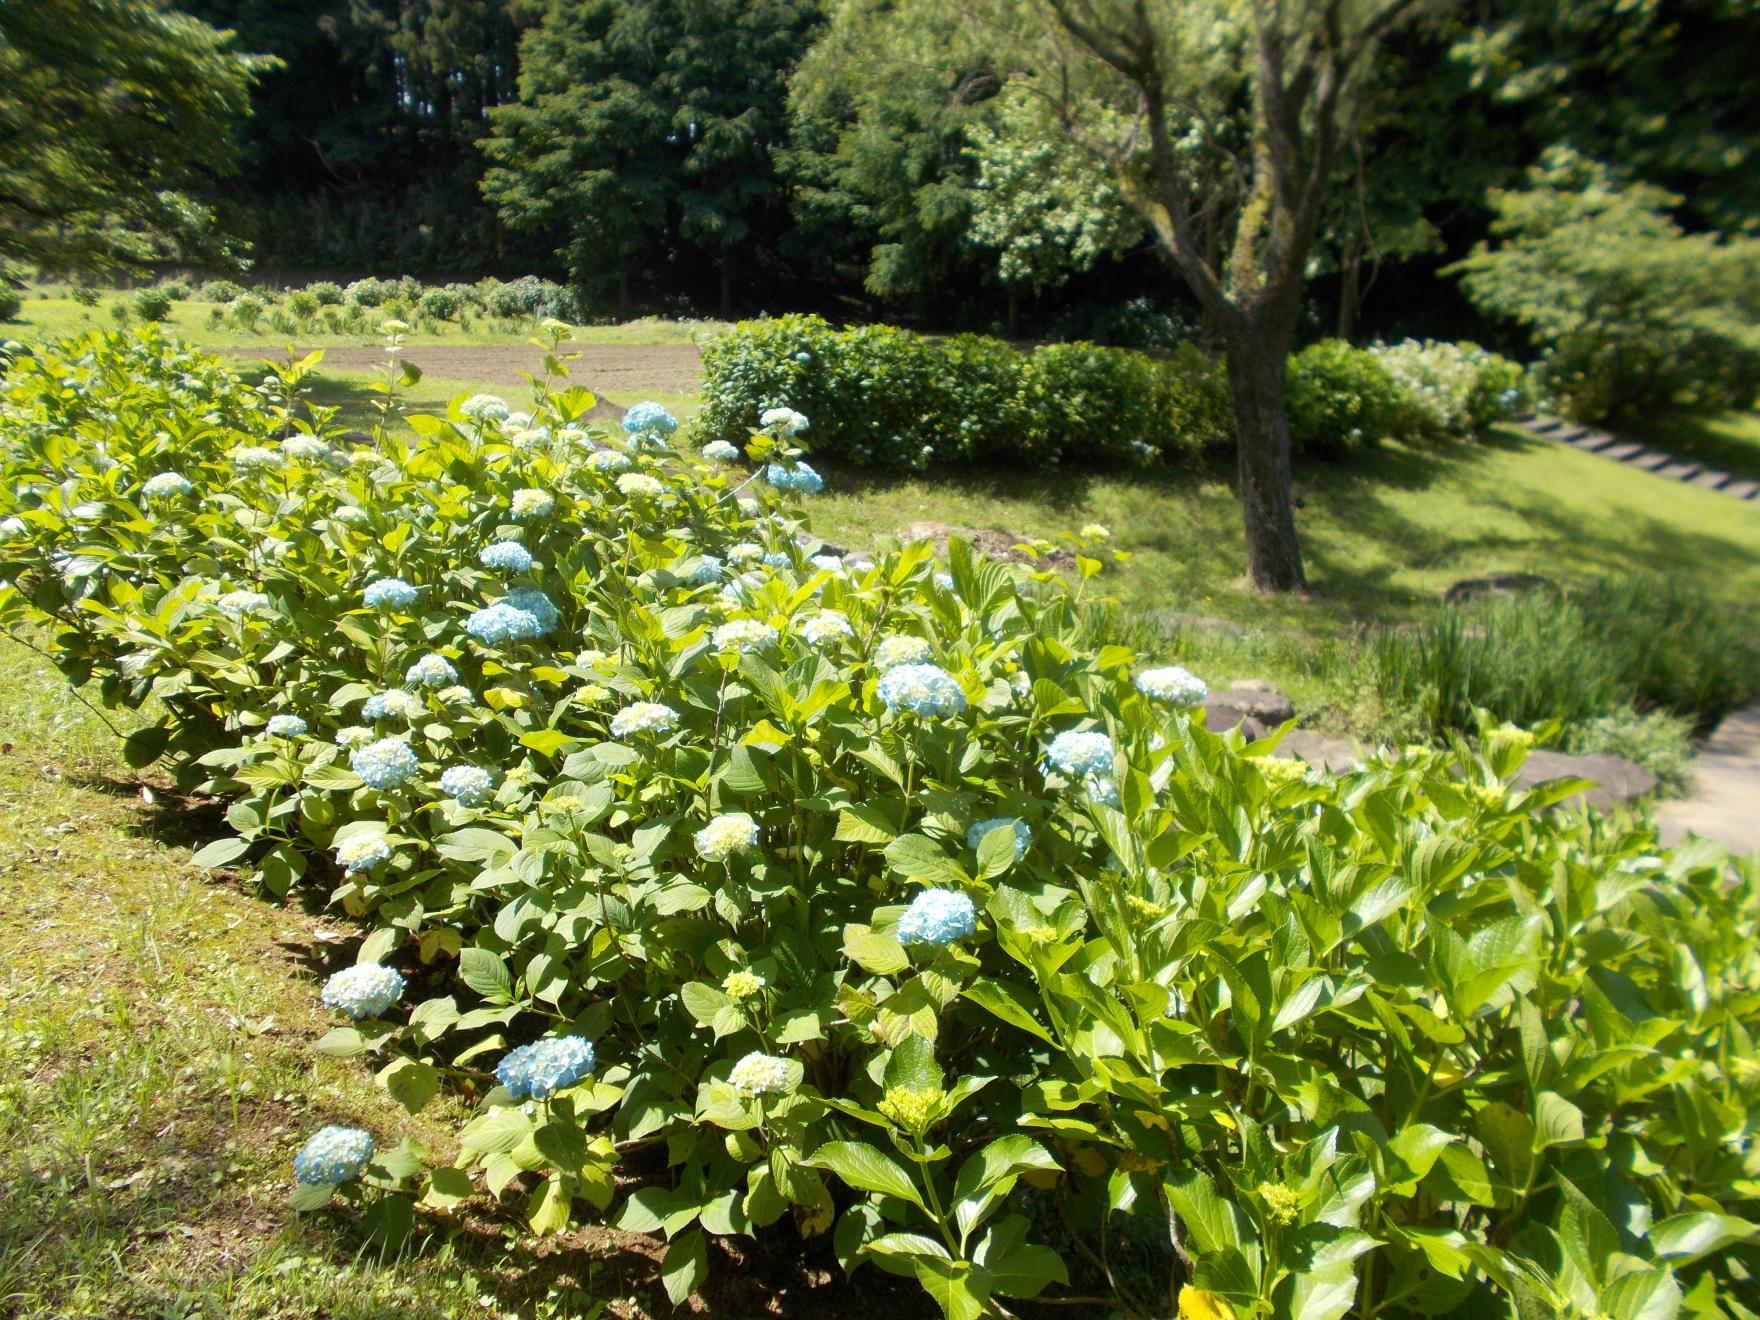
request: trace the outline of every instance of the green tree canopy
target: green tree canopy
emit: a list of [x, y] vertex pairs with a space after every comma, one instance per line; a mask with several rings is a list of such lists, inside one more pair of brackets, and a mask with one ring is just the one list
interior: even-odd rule
[[230, 35], [153, 0], [9, 0], [0, 6], [0, 263], [19, 262], [59, 271], [131, 268], [161, 254], [215, 258], [221, 246], [201, 196], [236, 163], [235, 127], [250, 111], [250, 83], [265, 61], [234, 52]]
[[725, 307], [737, 267], [749, 272], [787, 224], [786, 195], [771, 160], [786, 135], [786, 78], [820, 22], [816, 0], [552, 0], [520, 46], [520, 101], [491, 112], [493, 135], [487, 145], [493, 163], [482, 186], [508, 224], [556, 235], [575, 281], [590, 293], [620, 287], [658, 260], [694, 255], [717, 263]]

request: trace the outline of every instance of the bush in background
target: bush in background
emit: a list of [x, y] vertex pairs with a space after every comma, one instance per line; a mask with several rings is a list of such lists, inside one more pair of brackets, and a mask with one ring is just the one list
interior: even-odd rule
[[429, 288], [422, 291], [416, 303], [416, 307], [422, 316], [441, 321], [453, 321], [457, 319], [464, 305], [460, 296], [455, 290], [448, 288]]
[[22, 309], [22, 298], [18, 290], [5, 280], [0, 278], [0, 321], [9, 321], [18, 317]]
[[1518, 414], [1532, 402], [1524, 366], [1474, 344], [1408, 340], [1395, 345], [1375, 345], [1371, 351], [1407, 395], [1407, 416], [1399, 421], [1401, 433], [1433, 439], [1470, 437], [1503, 419]]
[[315, 298], [319, 306], [325, 307], [340, 306], [345, 302], [345, 294], [341, 285], [332, 281], [317, 281], [306, 286], [306, 290]]
[[179, 302], [188, 300], [191, 294], [191, 286], [187, 281], [180, 279], [173, 279], [160, 282], [158, 289], [174, 302]]
[[69, 293], [70, 298], [79, 306], [87, 308], [96, 307], [101, 300], [101, 293], [95, 288], [83, 285], [72, 288]]
[[205, 282], [199, 291], [201, 301], [221, 305], [230, 304], [246, 292], [242, 286], [230, 280], [220, 279]]
[[387, 299], [395, 294], [395, 288], [386, 282], [377, 278], [367, 277], [353, 282], [346, 286], [344, 293], [346, 301], [352, 306], [374, 308], [381, 306]]
[[1408, 393], [1372, 352], [1335, 338], [1316, 342], [1289, 358], [1286, 380], [1286, 403], [1292, 454], [1336, 459], [1380, 444], [1399, 433], [1411, 410]]
[[1526, 190], [1491, 192], [1497, 246], [1482, 245], [1454, 267], [1468, 296], [1482, 311], [1523, 325], [1544, 352], [1536, 368], [1544, 389], [1582, 420], [1635, 420], [1674, 409], [1715, 410], [1753, 405], [1760, 379], [1760, 239], [1685, 233], [1668, 214], [1682, 200], [1648, 184], [1624, 182], [1605, 166], [1562, 148], [1552, 150], [1531, 172]]
[[322, 303], [310, 288], [289, 290], [286, 297], [287, 308], [291, 315], [301, 321], [308, 320], [316, 315]]
[[162, 289], [149, 287], [137, 290], [129, 299], [133, 313], [139, 320], [146, 322], [156, 322], [164, 320], [170, 314], [173, 302], [170, 296]]

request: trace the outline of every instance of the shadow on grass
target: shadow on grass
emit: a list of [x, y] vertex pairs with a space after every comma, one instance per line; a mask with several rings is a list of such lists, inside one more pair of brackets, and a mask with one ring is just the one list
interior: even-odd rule
[[1713, 416], [1685, 415], [1633, 423], [1628, 429], [1632, 437], [1681, 459], [1699, 462], [1709, 468], [1728, 472], [1734, 479], [1760, 480], [1760, 415], [1748, 413], [1731, 413]]

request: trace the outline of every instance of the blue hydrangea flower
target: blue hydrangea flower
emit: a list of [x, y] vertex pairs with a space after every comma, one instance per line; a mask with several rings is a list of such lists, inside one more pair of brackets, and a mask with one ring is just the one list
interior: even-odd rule
[[532, 567], [534, 560], [529, 550], [518, 541], [504, 540], [487, 545], [480, 553], [480, 562], [486, 567], [499, 571], [513, 573], [524, 573]]
[[158, 500], [174, 498], [190, 494], [193, 490], [192, 484], [180, 474], [173, 471], [168, 471], [149, 478], [144, 484], [142, 490], [145, 498]]
[[1093, 731], [1077, 732], [1072, 731], [1057, 735], [1046, 749], [1046, 765], [1073, 778], [1083, 778], [1093, 775], [1110, 775], [1113, 767], [1113, 751], [1111, 739], [1106, 733]]
[[265, 730], [270, 736], [286, 738], [296, 738], [305, 735], [308, 730], [307, 722], [297, 715], [279, 714], [270, 717], [266, 723]]
[[724, 569], [723, 561], [717, 556], [706, 554], [699, 557], [686, 575], [684, 580], [691, 586], [704, 586], [713, 584], [721, 579]]
[[514, 1049], [503, 1057], [496, 1069], [497, 1077], [514, 1099], [541, 1099], [561, 1090], [575, 1085], [595, 1071], [596, 1061], [593, 1042], [575, 1036], [548, 1038]]
[[1102, 805], [1117, 807], [1121, 804], [1116, 781], [1111, 774], [1096, 774], [1082, 779], [1082, 786], [1092, 800]]
[[792, 471], [778, 464], [767, 465], [764, 478], [776, 489], [810, 495], [819, 494], [824, 488], [823, 478], [806, 462], [797, 462]]
[[418, 774], [419, 763], [415, 754], [403, 740], [385, 737], [352, 752], [350, 760], [351, 767], [370, 787], [380, 790], [396, 788]]
[[643, 435], [668, 436], [677, 431], [678, 421], [664, 406], [654, 401], [641, 401], [629, 408], [622, 420], [623, 429], [631, 436]]
[[386, 608], [405, 611], [417, 600], [418, 589], [401, 578], [389, 577], [376, 580], [367, 586], [362, 593], [363, 605], [371, 609]]
[[361, 964], [340, 970], [328, 979], [321, 992], [322, 1003], [354, 1019], [378, 1018], [400, 999], [405, 990], [405, 980], [397, 970], [376, 964]]
[[531, 616], [537, 624], [539, 635], [548, 634], [560, 624], [560, 615], [555, 605], [544, 592], [531, 588], [516, 588], [508, 592], [505, 598], [506, 604]]
[[890, 669], [881, 679], [877, 688], [878, 695], [889, 711], [907, 710], [924, 717], [955, 715], [966, 711], [967, 700], [958, 682], [945, 670], [930, 664], [907, 664]]
[[896, 936], [902, 944], [920, 943], [935, 946], [942, 946], [974, 934], [976, 929], [976, 912], [972, 900], [965, 894], [954, 890], [929, 889], [916, 896], [899, 919]]
[[362, 717], [371, 720], [394, 718], [413, 720], [425, 709], [420, 699], [406, 690], [399, 688], [384, 691], [368, 697], [362, 706]]
[[1208, 694], [1207, 684], [1179, 665], [1145, 670], [1135, 680], [1136, 688], [1149, 698], [1181, 707], [1194, 706], [1204, 701]]
[[405, 680], [413, 686], [425, 688], [443, 688], [458, 682], [458, 673], [453, 664], [445, 657], [436, 653], [431, 653], [421, 657], [406, 669]]
[[588, 459], [588, 465], [596, 470], [607, 472], [623, 472], [632, 466], [631, 460], [621, 451], [609, 449], [595, 451]]
[[494, 789], [494, 780], [489, 771], [473, 765], [460, 765], [450, 767], [443, 772], [439, 782], [442, 791], [456, 800], [461, 806], [474, 807], [488, 800]]
[[701, 456], [708, 462], [719, 465], [738, 461], [741, 452], [735, 445], [723, 440], [715, 440], [704, 446], [701, 451]]
[[535, 616], [504, 602], [497, 602], [487, 607], [473, 612], [465, 621], [464, 628], [468, 634], [487, 645], [504, 645], [511, 642], [531, 640], [541, 635], [542, 631]]
[[373, 1139], [366, 1131], [333, 1125], [325, 1127], [311, 1137], [294, 1159], [295, 1179], [305, 1185], [333, 1186], [358, 1179], [367, 1169], [375, 1150]]
[[985, 837], [996, 830], [1006, 828], [1011, 829], [1016, 842], [1013, 859], [1017, 861], [1031, 845], [1032, 838], [1031, 831], [1024, 821], [1017, 818], [991, 818], [974, 823], [968, 830], [966, 837], [967, 846], [975, 852], [979, 849]]

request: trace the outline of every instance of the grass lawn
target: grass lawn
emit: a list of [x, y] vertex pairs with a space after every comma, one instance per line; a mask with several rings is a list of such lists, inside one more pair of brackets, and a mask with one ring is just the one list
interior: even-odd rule
[[[369, 308], [371, 331], [363, 334], [330, 334], [317, 322], [312, 330], [292, 333], [271, 328], [266, 314], [256, 333], [226, 325], [216, 328], [209, 324], [214, 305], [192, 299], [174, 304], [164, 327], [204, 347], [283, 347], [292, 340], [308, 346], [375, 346], [381, 341], [376, 329], [380, 316]], [[49, 296], [25, 296], [19, 318], [0, 324], [0, 336], [33, 341], [117, 327], [110, 310], [130, 297], [126, 292], [104, 291], [96, 308], [77, 305], [63, 290], [52, 290]], [[691, 344], [725, 327], [726, 323], [715, 321], [674, 321], [651, 317], [620, 324], [581, 326], [575, 334], [578, 342], [602, 344]], [[537, 332], [530, 325], [510, 328], [477, 314], [467, 331], [453, 323], [438, 331], [418, 330], [406, 336], [407, 343], [420, 345], [523, 344]]]
[[293, 1155], [310, 1131], [331, 1121], [368, 1127], [387, 1148], [407, 1133], [444, 1154], [465, 1108], [454, 1098], [409, 1121], [375, 1089], [370, 1060], [330, 1061], [310, 1047], [334, 1022], [316, 999], [322, 976], [349, 961], [358, 932], [327, 917], [264, 901], [188, 867], [189, 849], [225, 827], [169, 796], [143, 805], [140, 779], [120, 763], [115, 735], [71, 693], [47, 660], [12, 639], [0, 641], [0, 1151], [0, 1314], [39, 1317], [321, 1317], [332, 1320], [593, 1316], [591, 1297], [629, 1297], [633, 1274], [643, 1300], [619, 1302], [609, 1314], [640, 1317], [665, 1311], [644, 1256], [614, 1251], [604, 1236], [583, 1230], [537, 1254], [506, 1246], [518, 1200], [506, 1220], [472, 1219], [400, 1260], [382, 1260], [345, 1211], [298, 1219], [286, 1209]]
[[1714, 416], [1685, 416], [1650, 423], [1641, 428], [1634, 428], [1634, 436], [1684, 459], [1691, 459], [1741, 478], [1760, 479], [1760, 412], [1731, 412]]

